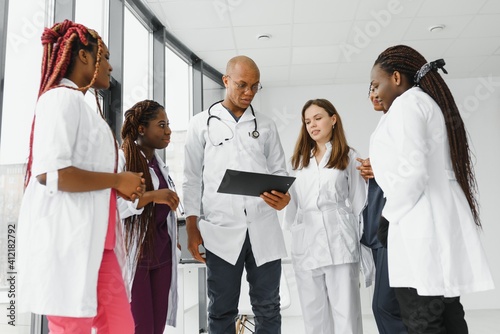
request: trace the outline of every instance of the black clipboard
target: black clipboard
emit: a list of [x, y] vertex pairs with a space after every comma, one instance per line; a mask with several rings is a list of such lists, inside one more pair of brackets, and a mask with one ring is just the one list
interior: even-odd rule
[[223, 177], [217, 192], [222, 193], [251, 196], [255, 196], [259, 197], [262, 193], [274, 190], [284, 193], [286, 193], [294, 181], [296, 177], [277, 175], [249, 172], [227, 169]]

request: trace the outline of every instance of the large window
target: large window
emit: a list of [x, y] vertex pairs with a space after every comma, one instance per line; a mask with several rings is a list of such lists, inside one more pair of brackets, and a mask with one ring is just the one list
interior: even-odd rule
[[[156, 54], [160, 59], [153, 59], [153, 29], [157, 34], [162, 28], [156, 19], [146, 24], [141, 19], [150, 18], [152, 14], [136, 0], [77, 0], [73, 1], [35, 0], [16, 1], [10, 0], [8, 10], [0, 12], [0, 16], [7, 20], [6, 47], [0, 49], [0, 55], [5, 56], [5, 71], [3, 78], [3, 86], [0, 114], [1, 120], [0, 145], [0, 249], [7, 249], [7, 238], [9, 225], [17, 225], [19, 210], [22, 198], [25, 167], [29, 151], [29, 138], [39, 86], [42, 49], [40, 38], [44, 27], [53, 25], [52, 18], [71, 14], [74, 8], [74, 21], [96, 30], [108, 45], [112, 42], [111, 58], [116, 57], [113, 75], [114, 85], [112, 90], [104, 94], [107, 110], [113, 105], [110, 101], [121, 101], [120, 107], [125, 111], [138, 101], [153, 98], [153, 92], [163, 91], [162, 82], [153, 83], [152, 65], [165, 61], [165, 107], [173, 131], [171, 144], [166, 151], [166, 159], [182, 200], [182, 180], [185, 136], [190, 118], [194, 114], [193, 105], [205, 106], [223, 97], [223, 89], [216, 83], [205, 77], [193, 84], [193, 68], [190, 62], [192, 52], [178, 42], [169, 40], [177, 54], [165, 46], [165, 56]], [[7, 292], [10, 287], [7, 274], [13, 270], [8, 268], [8, 254], [5, 250], [0, 256], [0, 308], [5, 310], [10, 302]], [[40, 317], [33, 317], [35, 324], [32, 329], [30, 316], [17, 314], [14, 332], [19, 333], [40, 332], [43, 323]], [[8, 317], [0, 321], [0, 333], [10, 333], [14, 328], [7, 324]], [[91, 90], [84, 97], [91, 107], [96, 108], [95, 96]], [[119, 118], [112, 119], [113, 125], [120, 127]], [[123, 28], [123, 54], [121, 48], [121, 28]], [[111, 38], [117, 31], [120, 38]], [[128, 7], [132, 8], [140, 14], [136, 15]], [[103, 108], [103, 97], [99, 96]], [[7, 0], [0, 0], [1, 5]], [[0, 38], [3, 32], [0, 28]]]
[[172, 130], [177, 131], [181, 131], [186, 130], [189, 122], [191, 111], [191, 93], [190, 88], [191, 84], [190, 80], [191, 74], [191, 67], [183, 60], [167, 47], [166, 50], [166, 99], [165, 106], [171, 125]]
[[151, 64], [152, 34], [132, 12], [126, 6], [124, 21], [124, 58], [123, 89], [123, 110], [124, 112], [138, 102], [152, 97], [151, 74]]
[[[2, 12], [0, 15], [8, 15], [7, 36], [6, 48], [0, 52], [5, 52], [5, 74], [2, 111], [2, 125], [0, 141], [0, 250], [0, 308], [6, 310], [11, 301], [16, 301], [6, 292], [12, 289], [11, 281], [7, 281], [7, 278], [17, 277], [17, 270], [14, 253], [7, 252], [9, 245], [13, 245], [23, 190], [23, 182], [25, 167], [28, 155], [29, 137], [40, 80], [40, 70], [42, 55], [42, 49], [40, 38], [45, 22], [46, 13], [43, 1], [30, 0], [28, 1], [9, 1], [8, 14]], [[26, 315], [16, 314], [13, 319], [4, 316], [0, 323], [0, 333], [9, 332], [12, 328], [16, 328], [19, 333], [29, 333], [30, 327], [30, 317]], [[15, 327], [9, 326], [8, 321], [14, 321]]]
[[6, 56], [4, 96], [2, 115], [2, 125], [0, 143], [0, 164], [5, 165], [25, 163], [28, 155], [28, 149], [29, 135], [40, 82], [40, 70], [42, 55], [42, 49], [40, 38], [44, 25], [45, 16], [44, 7], [40, 6], [40, 2], [35, 0], [28, 1], [10, 1], [9, 3]]
[[171, 143], [166, 151], [167, 161], [173, 179], [177, 186], [178, 194], [182, 200], [182, 180], [184, 160], [184, 147], [186, 132], [190, 118], [192, 108], [191, 97], [191, 66], [182, 59], [166, 46], [166, 94], [165, 107], [170, 123], [172, 131]]
[[107, 27], [108, 19], [108, 11], [109, 5], [108, 0], [76, 0], [75, 5], [75, 22], [85, 25], [85, 26], [94, 30], [100, 35], [104, 42], [104, 43], [108, 44], [108, 31]]
[[[76, 0], [75, 5], [75, 22], [82, 24], [91, 29], [95, 30], [101, 37], [104, 43], [108, 44], [108, 11], [109, 5], [107, 0]], [[85, 95], [85, 99], [88, 105], [97, 112], [97, 106], [94, 89], [90, 89]], [[101, 109], [103, 106], [103, 100], [102, 96], [98, 96]]]

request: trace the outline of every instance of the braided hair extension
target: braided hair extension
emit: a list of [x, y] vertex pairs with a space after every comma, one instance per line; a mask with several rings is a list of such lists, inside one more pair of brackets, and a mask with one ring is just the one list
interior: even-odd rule
[[[437, 71], [437, 67], [434, 67], [425, 75], [419, 78], [418, 86], [436, 101], [442, 111], [445, 121], [453, 169], [457, 180], [460, 186], [464, 192], [474, 219], [477, 226], [481, 226], [479, 214], [479, 207], [476, 196], [477, 190], [477, 184], [471, 160], [471, 152], [468, 143], [467, 133], [462, 119], [452, 94], [441, 75]], [[379, 65], [381, 69], [390, 74], [396, 71], [400, 72], [412, 85], [416, 85], [415, 78], [416, 74], [427, 62], [423, 56], [411, 47], [403, 45], [398, 45], [389, 48], [382, 52], [375, 61], [374, 66]]]
[[[146, 187], [146, 191], [154, 190], [147, 160], [142, 153], [136, 142], [139, 136], [139, 126], [148, 127], [150, 121], [154, 120], [160, 111], [165, 109], [163, 106], [156, 102], [151, 100], [145, 100], [137, 103], [125, 112], [123, 125], [121, 130], [122, 146], [126, 160], [125, 170], [136, 172], [142, 172], [145, 180]], [[137, 250], [136, 261], [140, 259], [145, 250], [148, 254], [152, 254], [155, 232], [154, 224], [155, 220], [154, 213], [154, 203], [149, 203], [144, 209], [141, 215], [134, 215], [124, 220], [126, 249], [128, 254], [134, 244], [138, 245]]]
[[41, 82], [39, 92], [39, 97], [46, 91], [58, 86], [60, 80], [72, 72], [79, 50], [83, 49], [93, 53], [96, 44], [97, 46], [95, 73], [91, 81], [87, 86], [79, 88], [67, 87], [81, 91], [86, 91], [93, 85], [98, 74], [103, 48], [103, 43], [101, 38], [95, 31], [80, 24], [65, 20], [64, 22], [55, 24], [52, 28], [45, 28], [41, 38], [44, 49], [43, 53]]
[[[96, 79], [99, 72], [100, 63], [103, 51], [103, 43], [101, 37], [93, 30], [89, 29], [82, 25], [73, 22], [69, 20], [65, 20], [61, 23], [56, 23], [50, 28], [45, 28], [41, 38], [43, 48], [43, 52], [41, 72], [41, 81], [39, 89], [38, 98], [44, 93], [53, 88], [61, 86], [59, 83], [61, 79], [68, 76], [72, 72], [79, 50], [83, 49], [93, 53], [97, 44], [96, 60], [94, 76], [91, 81], [87, 86], [78, 88], [63, 86], [71, 89], [81, 91], [85, 91], [92, 87]], [[27, 186], [31, 177], [32, 157], [32, 151], [34, 136], [34, 131], [36, 115], [34, 115], [31, 128], [29, 144], [29, 155], [25, 180], [25, 187]], [[98, 108], [102, 116], [102, 110], [95, 92]]]
[[335, 168], [341, 170], [345, 170], [349, 163], [349, 152], [350, 148], [348, 145], [343, 128], [340, 116], [331, 102], [325, 99], [314, 99], [306, 102], [302, 110], [302, 126], [294, 151], [291, 161], [292, 166], [294, 170], [303, 168], [309, 166], [311, 155], [311, 149], [315, 153], [317, 149], [316, 143], [310, 136], [307, 130], [304, 118], [305, 111], [312, 105], [315, 105], [324, 109], [330, 117], [334, 115], [336, 116], [336, 122], [332, 132], [332, 136], [330, 142], [332, 146], [332, 150], [326, 168]]

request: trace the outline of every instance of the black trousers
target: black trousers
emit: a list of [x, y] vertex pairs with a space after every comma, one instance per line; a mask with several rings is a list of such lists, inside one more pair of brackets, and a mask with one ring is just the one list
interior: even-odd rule
[[460, 297], [446, 298], [442, 296], [419, 296], [414, 288], [395, 288], [396, 297], [398, 300], [400, 307], [402, 319], [408, 329], [408, 334], [468, 334], [468, 329], [462, 304], [460, 302]]
[[393, 288], [391, 288], [389, 282], [388, 267], [387, 248], [380, 247], [372, 250], [376, 268], [376, 273], [373, 296], [372, 307], [373, 312], [376, 322], [379, 334], [407, 334], [408, 332], [402, 320], [400, 308]]
[[235, 322], [238, 315], [238, 305], [240, 293], [243, 269], [244, 267], [247, 273], [246, 278], [249, 283], [249, 294], [253, 312], [255, 316], [255, 333], [264, 334], [281, 334], [280, 298], [279, 291], [281, 272], [281, 260], [276, 260], [257, 266], [253, 253], [249, 237], [247, 232], [246, 238], [239, 257], [235, 265], [232, 265], [206, 249], [207, 283], [207, 292], [209, 300], [208, 311], [208, 332], [212, 334], [236, 334]]

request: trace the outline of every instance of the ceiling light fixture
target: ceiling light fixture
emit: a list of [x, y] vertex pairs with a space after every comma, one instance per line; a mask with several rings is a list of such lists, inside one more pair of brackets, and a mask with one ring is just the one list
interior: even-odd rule
[[445, 26], [446, 25], [440, 24], [438, 25], [434, 25], [430, 27], [429, 26], [429, 31], [432, 33], [438, 33], [444, 30]]
[[260, 40], [265, 41], [263, 40], [268, 40], [272, 37], [271, 36], [270, 34], [261, 34], [257, 36], [257, 39]]

